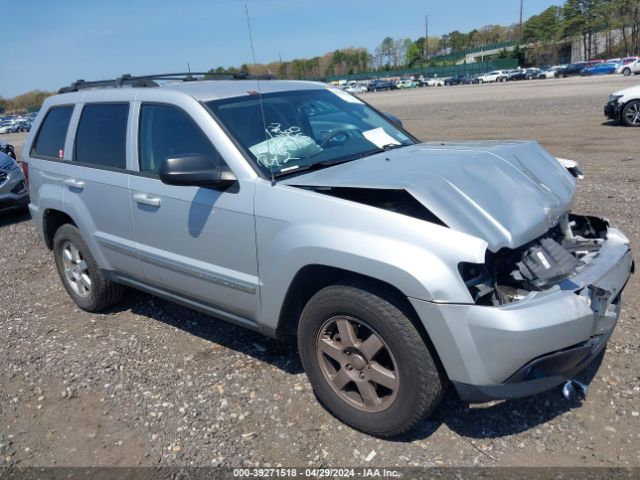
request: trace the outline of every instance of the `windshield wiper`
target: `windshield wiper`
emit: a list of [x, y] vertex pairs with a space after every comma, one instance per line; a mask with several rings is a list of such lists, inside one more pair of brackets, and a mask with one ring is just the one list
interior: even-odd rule
[[389, 143], [391, 144], [386, 144], [378, 148], [369, 154], [372, 154], [384, 152], [395, 149], [404, 147], [409, 145], [401, 144]]
[[393, 149], [400, 148], [411, 145], [412, 144], [387, 144], [377, 148], [357, 154], [352, 155], [345, 158], [334, 160], [326, 160], [304, 165], [289, 167], [274, 173], [274, 178], [275, 178], [304, 171], [314, 170], [328, 167], [348, 162], [376, 154], [385, 152]]

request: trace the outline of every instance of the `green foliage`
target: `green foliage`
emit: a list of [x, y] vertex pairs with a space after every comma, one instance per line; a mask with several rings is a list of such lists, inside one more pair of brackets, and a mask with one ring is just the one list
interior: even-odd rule
[[551, 6], [538, 15], [531, 16], [523, 25], [521, 43], [528, 43], [541, 42], [546, 44], [555, 42], [559, 39], [562, 25], [561, 7]]
[[0, 97], [0, 112], [25, 112], [29, 110], [39, 109], [46, 98], [54, 94], [56, 92], [51, 92], [39, 90], [34, 90], [7, 100]]

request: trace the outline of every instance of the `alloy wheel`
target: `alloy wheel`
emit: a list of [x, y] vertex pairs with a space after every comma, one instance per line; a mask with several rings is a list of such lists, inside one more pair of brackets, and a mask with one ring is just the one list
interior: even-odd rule
[[65, 279], [75, 293], [83, 297], [87, 297], [91, 293], [92, 283], [87, 264], [83, 258], [81, 253], [75, 244], [69, 241], [65, 241], [61, 248]]
[[625, 110], [625, 116], [629, 124], [634, 125], [640, 125], [640, 102], [636, 102], [628, 106]]
[[368, 413], [379, 412], [389, 408], [396, 398], [399, 386], [399, 371], [393, 354], [381, 336], [363, 322], [348, 316], [337, 316], [331, 318], [324, 323], [318, 334], [316, 341], [316, 355], [323, 375], [330, 386], [339, 397], [355, 408]]

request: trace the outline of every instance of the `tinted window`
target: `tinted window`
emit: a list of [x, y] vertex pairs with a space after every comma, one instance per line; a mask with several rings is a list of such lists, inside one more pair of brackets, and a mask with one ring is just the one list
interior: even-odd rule
[[87, 104], [83, 109], [76, 136], [75, 153], [74, 160], [86, 163], [107, 167], [126, 169], [126, 133], [129, 104]]
[[188, 114], [178, 108], [162, 105], [143, 105], [141, 110], [139, 140], [139, 159], [141, 172], [157, 172], [159, 165], [166, 158], [191, 155], [203, 155], [212, 159], [213, 163], [212, 167], [221, 166], [222, 162], [221, 157], [209, 140]]
[[64, 158], [64, 146], [67, 132], [70, 120], [73, 110], [73, 106], [66, 106], [64, 107], [54, 107], [49, 110], [42, 124], [32, 151], [35, 155], [47, 157]]

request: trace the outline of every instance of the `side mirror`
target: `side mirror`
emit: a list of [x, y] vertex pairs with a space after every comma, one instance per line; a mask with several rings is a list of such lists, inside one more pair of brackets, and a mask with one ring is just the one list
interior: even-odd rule
[[214, 166], [214, 161], [208, 157], [203, 155], [184, 155], [186, 156], [165, 159], [162, 161], [158, 171], [161, 181], [166, 184], [180, 186], [194, 186], [209, 187], [221, 189], [226, 188], [235, 183], [237, 179], [231, 171]]
[[390, 113], [386, 112], [384, 112], [384, 115], [390, 120], [394, 123], [400, 126], [403, 126], [402, 121], [396, 116]]

